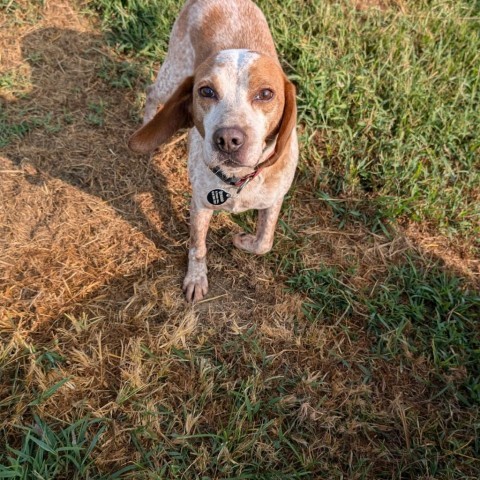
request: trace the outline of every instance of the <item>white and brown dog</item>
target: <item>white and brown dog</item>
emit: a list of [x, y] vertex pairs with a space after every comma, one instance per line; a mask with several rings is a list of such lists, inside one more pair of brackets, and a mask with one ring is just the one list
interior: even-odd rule
[[153, 85], [149, 87], [143, 125], [130, 139], [129, 146], [134, 152], [149, 153], [170, 138], [178, 129], [190, 127], [188, 169], [193, 191], [190, 214], [191, 231], [188, 269], [183, 286], [188, 301], [199, 301], [206, 295], [208, 288], [206, 260], [206, 235], [213, 211], [220, 209], [236, 213], [251, 209], [259, 210], [256, 235], [241, 234], [234, 236], [233, 243], [239, 248], [255, 254], [264, 254], [272, 248], [275, 227], [284, 197], [292, 183], [298, 158], [295, 88], [282, 71], [264, 15], [250, 0], [188, 0], [173, 27], [167, 56]]

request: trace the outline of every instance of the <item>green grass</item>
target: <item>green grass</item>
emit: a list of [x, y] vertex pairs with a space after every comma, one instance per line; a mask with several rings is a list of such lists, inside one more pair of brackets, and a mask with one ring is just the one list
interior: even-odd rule
[[107, 33], [107, 38], [119, 52], [129, 54], [138, 58], [158, 62], [162, 60], [165, 55], [167, 49], [170, 30], [183, 2], [174, 0], [159, 1], [139, 0], [117, 0], [113, 1], [103, 0], [93, 0], [87, 4], [99, 13], [102, 27]]
[[[45, 132], [53, 134], [61, 130], [64, 124], [70, 123], [70, 117], [67, 112], [62, 117], [55, 118], [50, 114], [40, 114], [34, 111], [26, 112], [17, 119], [13, 120], [7, 117], [6, 112], [0, 112], [0, 148], [4, 147], [11, 143], [22, 139], [30, 132], [36, 129], [41, 129]], [[97, 116], [91, 117], [96, 120], [100, 118]]]
[[22, 439], [19, 449], [10, 446], [7, 439], [6, 446], [7, 454], [0, 458], [0, 479], [23, 479], [21, 480], [68, 478], [73, 480], [102, 479], [111, 479], [118, 478], [132, 467], [110, 474], [106, 477], [99, 474], [94, 465], [94, 461], [91, 454], [101, 437], [106, 427], [103, 420], [84, 418], [62, 428], [54, 428], [34, 414], [32, 426], [18, 426], [14, 433]]
[[17, 70], [11, 70], [4, 73], [0, 74], [0, 91], [5, 90], [19, 98], [21, 98], [25, 95], [25, 91], [28, 91], [31, 87], [30, 81], [28, 77]]
[[99, 99], [99, 103], [91, 102], [88, 105], [89, 112], [87, 116], [87, 123], [94, 126], [100, 127], [104, 125], [105, 105], [103, 101]]
[[40, 8], [44, 6], [44, 0], [31, 0], [27, 2], [14, 0], [0, 0], [0, 14], [4, 13], [9, 16], [9, 24], [18, 26], [33, 25], [38, 22], [41, 17]]
[[478, 236], [480, 209], [475, 193], [480, 185], [478, 126], [480, 122], [480, 101], [479, 80], [480, 51], [479, 6], [473, 2], [427, 1], [409, 2], [407, 15], [394, 10], [360, 13], [340, 2], [312, 2], [300, 9], [265, 1], [260, 3], [266, 11], [273, 11], [273, 31], [288, 70], [299, 86], [300, 118], [308, 126], [305, 137], [312, 140], [304, 143], [303, 158], [307, 162], [323, 162], [322, 187], [333, 196], [366, 196], [389, 218], [405, 218], [421, 221], [427, 220], [446, 233], [457, 233], [473, 238]]
[[115, 62], [110, 59], [104, 58], [98, 71], [98, 76], [109, 85], [114, 88], [129, 89], [138, 88], [143, 85], [145, 88], [146, 79], [148, 75], [144, 66], [137, 63], [125, 61]]
[[304, 304], [304, 312], [310, 321], [315, 321], [319, 319], [323, 321], [334, 321], [339, 318], [349, 315], [354, 311], [354, 305], [356, 301], [355, 292], [348, 284], [347, 278], [342, 276], [336, 268], [324, 268], [320, 270], [305, 270], [294, 276], [288, 279], [287, 283], [297, 291], [301, 291], [307, 294], [309, 298]]
[[[342, 272], [337, 269], [327, 268], [301, 271], [287, 282], [291, 287], [306, 294], [308, 299], [304, 304], [305, 313], [311, 322], [334, 323], [340, 318], [353, 317], [357, 313], [368, 320], [368, 329], [373, 339], [373, 351], [380, 356], [387, 358], [402, 358], [405, 363], [422, 356], [428, 359], [446, 388], [450, 388], [460, 401], [467, 405], [480, 405], [480, 326], [478, 322], [480, 315], [480, 294], [469, 290], [459, 278], [447, 273], [435, 265], [424, 267], [419, 258], [413, 259], [407, 256], [399, 265], [392, 265], [387, 273], [386, 278], [378, 279], [377, 286], [373, 291], [371, 285], [362, 291], [351, 285], [349, 272]], [[451, 373], [462, 369], [461, 380], [453, 385], [450, 379]]]
[[18, 123], [12, 124], [7, 123], [6, 115], [0, 114], [0, 125], [1, 129], [0, 136], [0, 148], [3, 148], [15, 139], [19, 139], [23, 137], [32, 129], [32, 125], [27, 121], [22, 121]]

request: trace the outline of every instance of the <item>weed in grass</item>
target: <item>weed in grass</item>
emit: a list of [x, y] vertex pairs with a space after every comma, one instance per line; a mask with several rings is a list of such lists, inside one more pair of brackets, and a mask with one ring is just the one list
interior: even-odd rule
[[37, 360], [36, 359], [37, 364], [43, 368], [43, 370], [47, 372], [58, 367], [61, 364], [65, 362], [65, 358], [57, 352], [53, 351], [46, 350], [39, 354]]
[[31, 130], [32, 126], [28, 121], [22, 121], [16, 124], [11, 124], [7, 123], [6, 115], [0, 112], [0, 148], [3, 148], [15, 139], [19, 139], [23, 137]]
[[357, 226], [365, 225], [374, 233], [379, 233], [390, 237], [389, 221], [392, 217], [392, 210], [389, 206], [384, 207], [383, 202], [388, 199], [381, 197], [373, 201], [367, 197], [361, 199], [341, 198], [334, 198], [322, 191], [318, 191], [318, 197], [329, 206], [339, 229], [343, 229], [347, 225], [353, 225], [357, 224]]
[[335, 268], [326, 268], [315, 270], [304, 270], [287, 281], [288, 285], [295, 289], [303, 292], [307, 295], [308, 299], [304, 304], [304, 311], [307, 317], [311, 321], [316, 321], [331, 322], [337, 319], [342, 319], [354, 311], [354, 304], [356, 300], [356, 295], [354, 289], [348, 285], [348, 279]]
[[0, 74], [0, 95], [4, 94], [17, 99], [25, 97], [31, 88], [30, 78], [19, 70], [12, 70], [4, 73]]
[[88, 105], [89, 112], [87, 116], [87, 122], [91, 125], [100, 127], [104, 125], [105, 105], [104, 101], [101, 99], [97, 102], [90, 102]]
[[146, 69], [137, 63], [125, 61], [116, 62], [103, 58], [98, 72], [98, 76], [113, 88], [123, 88], [130, 89], [135, 88], [140, 90], [145, 88], [145, 86], [147, 79]]
[[63, 123], [71, 123], [71, 116], [68, 114], [54, 118], [52, 114], [36, 115], [32, 113], [25, 115], [26, 119], [13, 122], [7, 118], [6, 112], [0, 112], [0, 148], [7, 146], [11, 142], [24, 138], [28, 133], [35, 129], [42, 129], [48, 133], [54, 133], [58, 132], [62, 129]]

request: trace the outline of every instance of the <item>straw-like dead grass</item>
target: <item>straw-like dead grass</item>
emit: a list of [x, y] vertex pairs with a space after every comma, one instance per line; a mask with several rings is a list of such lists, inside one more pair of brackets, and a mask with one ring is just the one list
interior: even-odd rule
[[[299, 472], [314, 478], [333, 478], [341, 474], [355, 478], [386, 478], [393, 469], [415, 479], [417, 458], [430, 449], [445, 452], [444, 466], [460, 459], [473, 440], [464, 425], [479, 421], [473, 410], [464, 409], [452, 398], [448, 413], [436, 397], [435, 373], [421, 356], [404, 365], [372, 353], [372, 343], [365, 326], [366, 312], [360, 309], [333, 322], [309, 322], [302, 311], [303, 296], [285, 291], [283, 271], [295, 271], [297, 263], [307, 269], [327, 265], [351, 272], [351, 288], [360, 289], [379, 281], [392, 263], [413, 246], [405, 237], [387, 239], [357, 227], [336, 229], [330, 209], [306, 187], [308, 179], [301, 178], [284, 212], [291, 229], [279, 226], [275, 253], [265, 258], [254, 258], [232, 248], [231, 237], [240, 227], [224, 214], [215, 217], [209, 236], [210, 295], [194, 308], [184, 302], [180, 287], [185, 270], [189, 196], [184, 135], [176, 139], [151, 160], [131, 155], [124, 142], [136, 126], [131, 113], [138, 101], [133, 90], [112, 87], [102, 76], [102, 66], [122, 61], [104, 44], [94, 25], [68, 1], [47, 2], [44, 8], [18, 2], [17, 22], [7, 17], [0, 44], [3, 71], [21, 72], [28, 80], [20, 92], [1, 94], [9, 125], [30, 122], [25, 137], [10, 142], [0, 156], [0, 294], [1, 374], [0, 391], [2, 440], [19, 447], [18, 425], [32, 425], [32, 414], [65, 425], [81, 417], [106, 418], [106, 428], [94, 451], [95, 467], [104, 474], [136, 461], [153, 478], [153, 472], [164, 472], [159, 478], [226, 478], [248, 473], [252, 479], [269, 472], [281, 479]], [[476, 262], [461, 265], [475, 282]], [[474, 462], [457, 468], [473, 479]]]

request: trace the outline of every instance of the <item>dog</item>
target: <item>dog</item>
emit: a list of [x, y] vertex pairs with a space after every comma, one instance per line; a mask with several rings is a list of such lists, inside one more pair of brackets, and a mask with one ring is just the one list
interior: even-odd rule
[[165, 142], [180, 129], [190, 128], [188, 139], [188, 169], [192, 190], [190, 213], [190, 240], [187, 272], [182, 286], [188, 302], [199, 302], [208, 293], [206, 235], [214, 209], [237, 213], [252, 209], [258, 210], [257, 230], [255, 235], [243, 233], [235, 235], [232, 241], [237, 248], [259, 255], [267, 253], [272, 248], [275, 228], [283, 200], [292, 183], [298, 160], [296, 89], [282, 70], [268, 25], [262, 11], [250, 0], [188, 0], [173, 26], [166, 58], [153, 85], [148, 87], [143, 126], [130, 137], [129, 146], [134, 152], [149, 153]]

